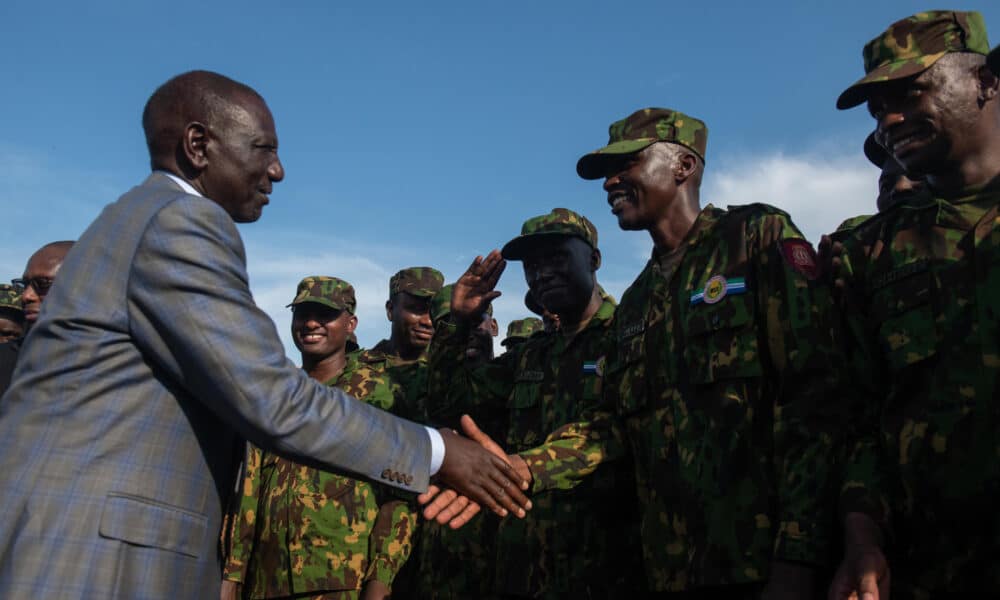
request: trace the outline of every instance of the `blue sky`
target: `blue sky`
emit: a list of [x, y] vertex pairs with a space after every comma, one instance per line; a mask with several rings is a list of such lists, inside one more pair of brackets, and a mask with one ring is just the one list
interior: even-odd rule
[[[599, 184], [578, 179], [573, 166], [580, 155], [606, 143], [608, 123], [646, 105], [676, 108], [706, 121], [710, 130], [702, 201], [720, 205], [766, 202], [785, 208], [813, 241], [849, 216], [873, 211], [877, 172], [862, 156], [861, 143], [874, 124], [863, 108], [838, 112], [833, 105], [840, 91], [862, 75], [861, 47], [890, 23], [918, 11], [943, 7], [906, 1], [668, 2], [341, 2], [336, 0], [275, 2], [62, 2], [7, 0], [0, 2], [3, 128], [0, 132], [0, 200], [5, 208], [0, 226], [0, 278], [18, 276], [31, 252], [50, 240], [76, 238], [103, 207], [146, 176], [148, 164], [139, 122], [143, 103], [156, 86], [175, 74], [195, 68], [213, 69], [253, 86], [266, 98], [275, 116], [286, 175], [258, 223], [242, 226], [254, 298], [274, 319], [289, 351], [287, 303], [302, 275], [340, 275], [358, 287], [360, 342], [370, 346], [389, 332], [383, 309], [389, 275], [405, 266], [432, 264], [452, 282], [473, 258], [515, 237], [523, 220], [562, 205], [587, 215], [598, 227], [604, 262], [598, 278], [617, 297], [641, 270], [652, 246], [646, 234], [619, 232]], [[525, 286], [520, 266], [513, 262], [501, 282], [496, 312], [501, 324], [528, 314], [522, 303]], [[976, 0], [951, 8], [980, 11], [1000, 41], [1000, 4]]]

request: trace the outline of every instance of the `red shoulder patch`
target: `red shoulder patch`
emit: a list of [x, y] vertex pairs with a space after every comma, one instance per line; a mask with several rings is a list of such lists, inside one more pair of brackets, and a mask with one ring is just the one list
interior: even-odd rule
[[780, 242], [782, 256], [792, 269], [802, 275], [811, 280], [818, 279], [819, 273], [818, 260], [815, 251], [810, 243], [803, 239], [785, 239]]

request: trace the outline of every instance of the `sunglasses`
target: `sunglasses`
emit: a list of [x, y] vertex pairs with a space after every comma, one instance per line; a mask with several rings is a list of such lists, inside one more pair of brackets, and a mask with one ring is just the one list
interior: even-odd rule
[[48, 293], [54, 281], [52, 278], [42, 277], [36, 277], [27, 279], [19, 278], [10, 280], [17, 293], [22, 293], [29, 286], [33, 288], [39, 296], [43, 296]]

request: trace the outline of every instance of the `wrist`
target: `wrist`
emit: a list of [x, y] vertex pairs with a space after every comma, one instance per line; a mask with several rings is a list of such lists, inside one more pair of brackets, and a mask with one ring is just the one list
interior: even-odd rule
[[844, 520], [844, 541], [845, 547], [873, 546], [880, 548], [884, 546], [884, 537], [881, 528], [875, 520], [867, 514], [856, 512], [850, 512], [845, 515]]

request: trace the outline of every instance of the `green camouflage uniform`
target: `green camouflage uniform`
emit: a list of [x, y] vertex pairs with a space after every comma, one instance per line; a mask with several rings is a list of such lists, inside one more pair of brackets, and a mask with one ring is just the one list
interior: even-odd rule
[[[494, 559], [494, 538], [498, 520], [490, 511], [483, 511], [458, 531], [431, 521], [421, 520], [416, 533], [413, 552], [400, 575], [395, 597], [404, 600], [437, 600], [475, 598], [482, 599], [490, 596], [492, 589], [492, 567]], [[409, 407], [408, 418], [437, 426], [460, 427], [453, 415], [444, 420], [439, 411], [432, 416], [428, 406], [427, 362], [420, 362], [392, 368], [393, 378], [399, 377], [408, 382], [401, 403]], [[431, 316], [437, 330], [442, 320], [449, 316], [452, 285], [445, 285], [434, 297], [431, 304]], [[490, 436], [499, 434], [495, 423], [478, 421], [477, 425]], [[492, 307], [486, 312], [492, 314]]]
[[521, 343], [529, 338], [535, 333], [544, 329], [541, 319], [533, 317], [528, 317], [521, 319], [516, 319], [510, 322], [507, 329], [506, 336], [501, 342], [501, 345], [507, 348]]
[[[995, 506], [1000, 487], [1000, 382], [1000, 193], [995, 181], [992, 188], [969, 189], [950, 199], [932, 197], [894, 207], [860, 226], [844, 243], [844, 294], [842, 300], [844, 332], [851, 362], [850, 378], [861, 386], [859, 416], [841, 499], [841, 511], [865, 512], [890, 527], [887, 548], [894, 599], [923, 599], [947, 597], [990, 597], [1000, 590], [1000, 517]], [[880, 63], [915, 62], [919, 70], [900, 69], [913, 76], [946, 51], [986, 52], [989, 47], [981, 17], [976, 13], [932, 12], [901, 20], [865, 47], [866, 72], [877, 72]], [[889, 45], [891, 40], [905, 40], [907, 44]]]
[[[650, 588], [658, 592], [681, 592], [722, 586], [720, 598], [755, 598], [768, 577], [772, 559], [823, 566], [832, 559], [836, 434], [833, 410], [836, 357], [830, 351], [829, 298], [815, 280], [817, 272], [814, 253], [786, 213], [761, 203], [726, 210], [704, 207], [683, 242], [671, 252], [654, 249], [652, 259], [623, 296], [614, 320], [616, 344], [605, 373], [605, 392], [619, 412], [636, 465], [645, 571]], [[612, 125], [609, 146], [580, 160], [577, 173], [586, 178], [602, 177], [607, 167], [598, 157], [617, 148], [634, 153], [657, 141], [683, 143], [703, 157], [707, 132], [702, 122], [668, 109], [646, 109]]]
[[[410, 538], [417, 519], [407, 502], [394, 497], [380, 486], [339, 473], [323, 471], [301, 465], [251, 446], [249, 451], [238, 516], [232, 520], [231, 548], [223, 577], [244, 583], [244, 598], [298, 597], [302, 594], [341, 599], [357, 598], [365, 581], [379, 581], [391, 588], [394, 577], [410, 554]], [[390, 379], [359, 363], [356, 355], [350, 354], [342, 373], [324, 384], [337, 387], [363, 401], [388, 411], [395, 403]], [[332, 277], [305, 277], [292, 304], [315, 302], [354, 313], [354, 291], [348, 283]]]
[[[611, 429], [607, 411], [601, 411], [602, 391], [601, 365], [609, 343], [615, 303], [606, 299], [583, 329], [570, 338], [559, 333], [537, 333], [490, 363], [471, 369], [464, 367], [463, 341], [466, 337], [468, 324], [441, 324], [432, 343], [430, 355], [430, 395], [439, 403], [431, 408], [432, 414], [457, 415], [468, 409], [477, 420], [502, 422], [502, 436], [494, 438], [509, 452], [521, 454], [533, 472], [532, 509], [524, 519], [507, 518], [498, 523], [492, 587], [496, 595], [527, 598], [595, 598], [630, 597], [640, 579], [634, 504], [629, 502], [633, 482], [626, 461], [610, 462], [624, 453], [620, 437]], [[596, 229], [582, 217], [563, 208], [525, 222], [521, 235], [504, 248], [505, 258], [527, 237], [549, 235], [577, 235], [596, 247]]]
[[[390, 278], [389, 289], [389, 295], [390, 299], [400, 292], [405, 292], [420, 298], [432, 298], [443, 286], [443, 275], [437, 270], [431, 267], [411, 267], [400, 270]], [[383, 372], [390, 367], [401, 365], [411, 361], [404, 361], [398, 356], [390, 339], [383, 339], [370, 349], [361, 352], [359, 359], [364, 363]], [[416, 360], [426, 363], [426, 352]]]

